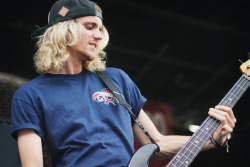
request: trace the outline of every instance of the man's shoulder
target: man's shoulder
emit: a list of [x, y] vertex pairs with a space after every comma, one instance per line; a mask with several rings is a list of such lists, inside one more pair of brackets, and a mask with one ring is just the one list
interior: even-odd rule
[[125, 84], [130, 80], [131, 80], [127, 73], [121, 69], [112, 67], [108, 68], [106, 70], [107, 75], [109, 76], [112, 81], [116, 82], [120, 85], [121, 84]]
[[114, 76], [112, 75], [123, 76], [127, 74], [121, 69], [113, 67], [107, 67], [106, 70], [105, 70], [108, 75], [111, 75]]
[[107, 67], [105, 71], [108, 72], [116, 72], [123, 71], [121, 69], [114, 67]]
[[26, 83], [25, 83], [16, 90], [15, 95], [15, 96], [20, 95], [26, 95], [31, 91], [36, 88], [39, 83], [41, 80], [42, 76], [37, 76], [37, 77], [31, 80]]

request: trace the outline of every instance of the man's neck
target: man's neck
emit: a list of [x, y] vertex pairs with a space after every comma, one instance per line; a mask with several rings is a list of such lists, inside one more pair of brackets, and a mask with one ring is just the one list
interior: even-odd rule
[[55, 70], [52, 70], [48, 73], [55, 74], [77, 74], [81, 72], [83, 68], [83, 65], [81, 61], [77, 61], [73, 59], [71, 58], [73, 57], [69, 57], [67, 61], [65, 62], [64, 67], [60, 70], [59, 71]]

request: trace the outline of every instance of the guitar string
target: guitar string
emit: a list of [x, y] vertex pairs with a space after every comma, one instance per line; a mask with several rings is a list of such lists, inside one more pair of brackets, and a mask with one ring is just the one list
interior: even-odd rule
[[[241, 78], [244, 78], [242, 80], [244, 81], [242, 82], [246, 81], [246, 83], [247, 83], [249, 79], [248, 79], [246, 74], [243, 74]], [[224, 101], [226, 101], [224, 100], [228, 97], [226, 96], [230, 93], [228, 93], [221, 101], [219, 104]], [[237, 83], [235, 83], [238, 85], [241, 85]], [[247, 86], [245, 90], [248, 88]], [[231, 88], [233, 89], [236, 87]], [[241, 80], [242, 79], [239, 80], [240, 82]], [[236, 101], [235, 104], [237, 101], [236, 99]], [[230, 92], [230, 91], [229, 90], [229, 92]], [[239, 98], [240, 98], [240, 97], [239, 96]]]
[[[238, 84], [240, 83], [237, 83], [233, 90], [234, 91], [229, 92], [227, 96], [223, 101], [223, 103], [228, 104], [228, 100], [230, 101], [232, 101], [232, 99], [233, 96], [236, 97], [234, 98], [233, 99], [235, 99], [235, 101], [232, 102], [235, 103], [238, 101], [236, 98], [239, 97], [238, 98], [238, 100], [240, 96], [242, 96], [245, 91], [250, 84], [247, 79], [243, 80], [241, 78], [240, 82], [244, 81], [243, 82], [243, 84], [242, 83]], [[241, 84], [242, 85], [244, 85], [245, 88], [246, 86], [246, 89], [242, 88]], [[205, 135], [204, 134], [203, 139], [207, 136]], [[201, 131], [205, 132], [202, 128]], [[232, 104], [231, 108], [233, 106]], [[207, 120], [206, 123], [208, 123]], [[216, 122], [217, 121], [213, 122], [216, 123]], [[217, 123], [220, 124], [220, 123], [221, 122]], [[210, 126], [209, 123], [208, 126]], [[227, 100], [225, 100], [226, 98]]]
[[[180, 157], [177, 158], [181, 157], [179, 155], [184, 156], [182, 157], [184, 158], [178, 159], [174, 159], [176, 160], [172, 161], [172, 165], [179, 165], [179, 164], [188, 165], [190, 162], [196, 155], [195, 154], [197, 153], [194, 153], [194, 150], [190, 151], [192, 147], [193, 148], [195, 149], [195, 145], [192, 144], [195, 142], [191, 142], [194, 138], [193, 136], [192, 140], [190, 140], [186, 146], [189, 144], [191, 145], [187, 148], [186, 147], [184, 146], [182, 150], [179, 150], [181, 151], [177, 154], [179, 154], [178, 156]], [[191, 158], [187, 158], [191, 155], [190, 154], [193, 154], [194, 155], [193, 158], [189, 159]], [[186, 163], [184, 164], [185, 163], [181, 161], [184, 161], [185, 159]], [[187, 153], [188, 152], [190, 153], [188, 156]], [[195, 151], [200, 151], [196, 149]], [[185, 148], [187, 149], [185, 150], [184, 150]], [[185, 151], [184, 152], [184, 153], [181, 152]], [[201, 131], [196, 131], [199, 132]], [[189, 161], [186, 160], [188, 159]]]
[[[203, 131], [202, 128], [196, 133], [199, 134], [195, 136], [190, 140], [189, 144], [190, 144], [189, 148], [184, 147], [181, 153], [180, 151], [180, 153], [183, 157], [184, 155], [185, 165], [188, 165], [196, 156], [199, 151], [206, 142], [208, 140], [204, 140], [205, 137], [210, 136], [207, 132]], [[181, 159], [180, 159], [176, 162], [177, 164], [182, 160], [183, 162], [183, 158]], [[194, 155], [191, 158], [189, 157], [192, 153]], [[201, 146], [197, 145], [197, 142], [198, 144], [202, 144]], [[205, 128], [207, 128], [206, 125], [206, 124], [204, 124]], [[213, 121], [211, 118], [210, 121]], [[212, 126], [211, 127], [209, 130], [211, 130]], [[202, 133], [202, 131], [204, 132], [206, 133]], [[208, 124], [207, 125], [211, 124], [210, 123]], [[201, 136], [203, 137], [201, 138], [200, 138]], [[207, 123], [207, 121], [205, 122]], [[201, 135], [205, 135], [203, 136]], [[194, 144], [195, 142], [196, 144]], [[200, 140], [202, 141], [199, 141]]]
[[[186, 161], [186, 165], [187, 165], [191, 162], [193, 161], [191, 161], [194, 157], [195, 159], [195, 156], [194, 152], [190, 151], [190, 147], [189, 149], [185, 147], [184, 148], [182, 151], [185, 149], [188, 151], [185, 151], [184, 150], [183, 156], [187, 158], [185, 159], [187, 159], [190, 161]], [[224, 97], [224, 102], [227, 98], [230, 99], [232, 97], [232, 95], [237, 96], [238, 95], [233, 94], [236, 92], [232, 93], [234, 91], [236, 91], [240, 90], [239, 91], [238, 93], [242, 91], [243, 90], [245, 91], [247, 89], [239, 89], [239, 88], [241, 88], [242, 87], [238, 84], [235, 85], [237, 86], [233, 87], [235, 88], [235, 87], [238, 88], [238, 89], [235, 90], [236, 89], [232, 89], [234, 90], [231, 92], [227, 94], [227, 96], [225, 99]], [[200, 148], [201, 150], [202, 146], [199, 147], [199, 145], [197, 146], [196, 145], [191, 145], [191, 147], [193, 146], [193, 148], [195, 151], [199, 151]], [[187, 157], [187, 152], [189, 152], [189, 155], [192, 154], [194, 154], [193, 158], [191, 156], [191, 159], [189, 159], [189, 157], [188, 155]], [[204, 140], [203, 139], [208, 137], [205, 135], [207, 134], [205, 134], [201, 140], [204, 142]], [[200, 130], [206, 133], [207, 132], [203, 131], [201, 128]], [[210, 124], [207, 124], [209, 127], [211, 123], [208, 123]], [[214, 125], [213, 125], [209, 128], [211, 129]], [[189, 142], [192, 144], [194, 143], [192, 142], [191, 142], [192, 140]], [[195, 148], [196, 147], [198, 147], [198, 150]], [[228, 95], [231, 95], [229, 98]], [[210, 136], [208, 133], [207, 135]], [[206, 121], [205, 121], [206, 123], [208, 122]], [[200, 137], [199, 135], [198, 139]], [[205, 133], [200, 133], [203, 134]], [[242, 81], [241, 79], [240, 81]], [[241, 92], [240, 94], [242, 94]]]
[[[181, 151], [177, 154], [182, 154], [180, 155], [185, 156], [185, 154], [186, 154], [189, 149], [190, 151], [190, 147], [194, 146], [192, 144], [191, 142], [191, 145], [188, 149], [187, 147], [187, 151], [183, 153], [182, 153], [185, 147], [189, 144], [190, 144], [191, 140], [190, 141], [190, 142], [186, 144], [185, 145], [182, 150], [179, 150]], [[172, 164], [175, 165], [179, 163], [184, 164], [180, 161], [183, 159], [175, 159], [175, 163], [173, 160]], [[202, 127], [206, 124], [202, 124], [201, 127]], [[207, 117], [206, 121], [203, 122], [207, 122], [208, 118]], [[198, 132], [200, 131], [196, 131], [196, 135]], [[190, 138], [193, 139], [195, 138]], [[186, 163], [185, 165], [187, 165]]]
[[[246, 82], [243, 87], [240, 85], [238, 85], [239, 89], [240, 87], [242, 92], [239, 92], [236, 94], [231, 93], [228, 95], [232, 96], [227, 99], [230, 101], [231, 101], [231, 105], [228, 106], [232, 107], [236, 104], [243, 94], [247, 89], [249, 87], [250, 83], [249, 83], [247, 78], [244, 78]], [[224, 101], [225, 104], [226, 102], [226, 104], [230, 102]], [[231, 98], [233, 96], [236, 98]]]
[[[247, 81], [250, 81], [250, 77], [246, 74], [244, 74], [245, 80], [248, 84], [246, 88], [246, 85], [244, 88], [246, 89], [243, 91], [246, 91], [250, 85], [250, 82]], [[240, 99], [243, 94], [243, 93], [239, 95], [238, 98]], [[237, 102], [237, 99], [234, 103], [234, 106]]]
[[[191, 142], [191, 145], [190, 148], [187, 148], [187, 151], [184, 150], [186, 148], [185, 146], [184, 149], [181, 151], [181, 155], [182, 153], [184, 157], [186, 154], [186, 159], [188, 157], [187, 154], [188, 151], [192, 153], [192, 149], [191, 151], [190, 149], [193, 145], [192, 144], [193, 143], [191, 139], [189, 143], [190, 144]], [[204, 122], [209, 122], [207, 120]], [[183, 150], [185, 151], [183, 153]], [[202, 129], [201, 127], [200, 130]], [[198, 133], [201, 131], [197, 132]], [[212, 121], [212, 120], [211, 119], [211, 121]], [[195, 136], [196, 136], [196, 135], [195, 134]], [[200, 137], [200, 136], [199, 135], [199, 137]], [[193, 139], [194, 139], [194, 138], [193, 137]], [[195, 149], [195, 148], [194, 147], [194, 149]], [[190, 160], [190, 159], [189, 158], [189, 160]], [[178, 163], [178, 162], [177, 161], [177, 163]]]
[[[227, 105], [227, 100], [230, 100], [234, 104], [231, 106], [229, 104], [229, 107], [232, 107], [239, 99], [250, 85], [248, 82], [248, 78], [246, 78], [242, 76], [229, 92], [222, 100], [220, 104], [222, 105], [225, 102]], [[183, 148], [184, 149], [180, 150], [180, 154], [188, 159], [190, 161], [186, 161], [187, 164], [184, 165], [188, 165], [195, 156], [196, 153], [194, 153], [189, 149], [193, 146], [194, 150], [199, 152], [200, 149], [202, 149], [203, 143], [201, 146], [197, 146], [191, 141], [193, 140], [195, 136], [192, 138], [191, 138], [190, 142], [186, 144], [190, 144], [191, 142], [190, 148], [183, 147]], [[205, 128], [209, 130], [217, 123], [219, 127], [220, 122], [213, 118], [214, 117], [209, 118], [209, 116], [204, 122]], [[208, 133], [203, 130], [202, 129], [203, 126], [202, 125], [199, 131], [197, 129], [197, 133], [201, 132], [202, 131], [206, 133], [202, 133], [197, 136], [197, 138], [202, 137], [200, 136], [204, 134], [203, 138], [200, 140], [206, 143], [207, 139], [205, 141], [202, 139], [207, 138], [209, 137], [211, 132]], [[243, 84], [239, 82], [243, 82], [244, 86], [243, 87], [245, 87], [247, 88], [245, 89], [240, 86], [241, 85]], [[190, 160], [189, 157], [190, 154], [194, 154], [194, 155]], [[186, 150], [183, 154], [182, 152], [185, 148]], [[214, 131], [217, 127], [213, 129], [211, 130]], [[235, 98], [235, 101], [232, 100], [232, 96], [234, 100]], [[211, 122], [213, 122], [212, 127], [211, 124]], [[188, 151], [189, 154], [187, 155], [186, 155]], [[248, 83], [247, 85], [247, 87], [246, 87], [246, 83]], [[208, 123], [209, 119], [211, 121]], [[209, 128], [206, 126], [211, 126]], [[177, 162], [175, 163], [178, 163], [178, 160], [176, 160]], [[236, 95], [241, 94], [238, 96]], [[235, 91], [234, 93], [232, 92]], [[244, 82], [245, 80], [245, 84]], [[197, 149], [198, 147], [198, 151]], [[197, 141], [196, 142], [197, 144]]]
[[[223, 100], [224, 102], [226, 98], [229, 98], [227, 97], [226, 96], [229, 95], [231, 94], [227, 94], [224, 99]], [[236, 86], [232, 87], [235, 88], [237, 85], [239, 88], [239, 84], [237, 83], [236, 83]], [[243, 81], [241, 79], [238, 81]], [[236, 89], [236, 90], [240, 90], [241, 91], [240, 89]], [[233, 88], [232, 90], [234, 90]], [[207, 122], [206, 120], [205, 122]], [[185, 152], [184, 154], [186, 154]], [[185, 147], [184, 146], [184, 148], [185, 148]], [[178, 162], [177, 161], [177, 163], [178, 163]]]
[[[229, 92], [231, 93], [227, 94], [226, 98], [224, 98], [223, 102], [229, 103], [227, 102], [228, 101], [224, 99], [228, 99], [231, 101], [233, 100], [229, 99], [232, 97], [232, 94], [235, 98], [233, 99], [236, 99], [233, 103], [236, 103], [237, 102], [237, 95], [239, 92], [240, 94], [240, 96], [238, 96], [239, 98], [244, 92], [242, 94], [242, 90], [246, 91], [246, 89], [245, 89], [240, 86], [242, 83], [240, 85], [237, 83], [233, 90], [233, 91]], [[190, 154], [194, 154], [194, 155], [190, 160], [189, 156], [186, 156], [186, 157], [189, 161], [189, 163], [187, 160], [185, 165], [187, 165], [191, 162], [193, 162], [191, 160], [195, 158], [195, 154], [188, 149], [186, 147], [187, 152], [186, 150], [186, 153], [184, 153], [184, 157], [188, 151]], [[238, 92], [236, 95], [235, 93], [236, 92], [232, 93], [234, 91], [239, 91]], [[205, 135], [204, 134], [203, 139], [207, 136]], [[198, 146], [199, 150], [200, 149], [202, 148]], [[246, 82], [244, 84], [249, 81], [245, 80]], [[247, 86], [248, 88], [249, 84], [249, 82]], [[190, 140], [191, 144], [193, 143]], [[211, 122], [210, 124], [207, 125], [210, 126]], [[196, 151], [200, 151], [198, 150], [196, 149]], [[206, 123], [208, 122], [207, 120]], [[242, 81], [241, 79], [240, 81]], [[215, 121], [214, 123], [216, 123]], [[218, 124], [220, 124], [219, 122]], [[244, 83], [244, 80], [243, 81]], [[239, 89], [240, 88], [242, 89]], [[177, 162], [178, 164], [178, 161]]]

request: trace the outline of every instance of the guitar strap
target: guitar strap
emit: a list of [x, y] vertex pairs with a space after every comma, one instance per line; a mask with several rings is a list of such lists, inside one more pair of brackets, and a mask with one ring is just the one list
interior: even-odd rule
[[113, 95], [114, 95], [121, 105], [123, 105], [128, 111], [131, 117], [135, 122], [141, 129], [144, 133], [150, 140], [151, 142], [157, 146], [157, 152], [161, 151], [158, 145], [154, 140], [143, 126], [139, 120], [138, 119], [136, 115], [132, 112], [132, 108], [127, 102], [124, 97], [119, 91], [118, 89], [114, 84], [106, 73], [105, 71], [101, 72], [98, 71], [96, 72], [101, 79], [109, 89]]

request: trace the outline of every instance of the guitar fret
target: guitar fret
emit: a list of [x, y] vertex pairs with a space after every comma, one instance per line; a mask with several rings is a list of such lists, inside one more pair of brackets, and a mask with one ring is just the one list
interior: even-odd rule
[[237, 87], [243, 90], [246, 91], [246, 89], [242, 87], [242, 86], [237, 84], [236, 86], [239, 86]]
[[206, 133], [208, 132], [202, 129], [201, 130], [202, 132], [209, 135], [210, 134]]
[[207, 140], [207, 139], [204, 140], [205, 137], [209, 137], [209, 135], [205, 135], [201, 138], [197, 138], [199, 139], [195, 140], [196, 145], [200, 150], [203, 146], [203, 144], [205, 144]]
[[217, 127], [217, 126], [220, 122], [213, 118], [214, 117], [209, 117], [211, 122], [208, 123], [207, 121], [204, 123], [206, 126], [205, 130], [207, 131], [208, 135], [212, 135], [211, 134]]
[[[183, 162], [185, 163], [183, 164], [188, 164], [188, 161], [189, 163], [191, 159], [190, 159], [185, 155], [187, 154], [180, 154], [183, 156], [182, 161]], [[185, 150], [189, 152], [191, 151], [187, 150]]]
[[[199, 148], [202, 148], [200, 147], [198, 146], [200, 145], [196, 145], [202, 142], [202, 144], [206, 142], [207, 141], [205, 141], [201, 138], [195, 138], [194, 137], [195, 141], [193, 141], [193, 144]], [[192, 142], [191, 140], [190, 142]]]
[[177, 164], [176, 164], [172, 167], [178, 167], [176, 166], [180, 167], [178, 166], [182, 167], [186, 167], [186, 166], [183, 162], [179, 161], [178, 160]]
[[[189, 148], [185, 148], [180, 152], [187, 156], [189, 154], [194, 154], [191, 156], [193, 156], [202, 149], [203, 144], [205, 144], [207, 140], [206, 138], [206, 140], [202, 139], [205, 137], [203, 136], [203, 138], [201, 138], [196, 137], [191, 140], [190, 139], [190, 144], [192, 144], [187, 147]], [[206, 137], [208, 136], [204, 136]], [[186, 153], [183, 153], [184, 152]]]
[[[206, 123], [208, 127], [207, 126], [207, 130], [211, 130], [211, 128], [213, 132], [216, 128], [216, 127], [209, 125], [211, 124]], [[215, 123], [216, 123], [216, 122], [215, 121]]]
[[194, 158], [192, 157], [195, 157], [195, 153], [190, 151], [190, 155], [189, 153], [188, 158], [190, 161]]
[[179, 165], [184, 166], [186, 166], [192, 161], [186, 157], [185, 154], [179, 153], [177, 156], [176, 163], [172, 165], [180, 167], [179, 166]]
[[[175, 163], [173, 161], [173, 164], [179, 163], [183, 164], [184, 163], [185, 165], [191, 163], [191, 161], [195, 158], [202, 148], [203, 146], [206, 142], [209, 137], [216, 128], [216, 127], [211, 126], [211, 121], [213, 126], [213, 124], [219, 124], [219, 122], [213, 118], [211, 117], [205, 120], [203, 124], [199, 130], [197, 130], [196, 136], [190, 139], [190, 140], [183, 149], [180, 150], [178, 154], [179, 154], [178, 157], [182, 156], [182, 159], [177, 158], [175, 161], [177, 162]], [[180, 162], [181, 160], [182, 162]], [[185, 161], [185, 163], [183, 162]]]
[[[238, 100], [239, 99], [240, 99], [238, 96], [232, 93], [229, 93]], [[233, 100], [232, 97], [229, 97], [229, 100], [232, 101]]]
[[[232, 104], [230, 102], [227, 102], [225, 101], [224, 103], [226, 104], [224, 104], [225, 106], [232, 107]], [[227, 105], [226, 105], [227, 104]]]
[[243, 75], [246, 79], [250, 80], [250, 78], [247, 74], [243, 74]]
[[[242, 76], [229, 92], [219, 104], [224, 105], [229, 104], [230, 107], [232, 107], [236, 104], [239, 99], [247, 89], [249, 86], [250, 85], [249, 80], [248, 80], [245, 78], [248, 77], [248, 79], [249, 79], [249, 77], [244, 74]], [[236, 95], [238, 99], [236, 99], [234, 98], [231, 103], [230, 105], [229, 102], [226, 102], [225, 99], [228, 99], [230, 94], [238, 94]]]
[[225, 103], [230, 105], [228, 106], [233, 106], [234, 104], [235, 103], [241, 98], [236, 95], [232, 93], [230, 93], [231, 96], [226, 99], [228, 100], [225, 100]]
[[195, 148], [198, 148], [199, 151], [200, 149], [202, 148], [197, 145], [197, 144], [201, 141], [197, 140], [194, 142], [190, 141], [190, 143], [192, 143], [194, 147], [196, 147], [192, 150], [197, 151]]

